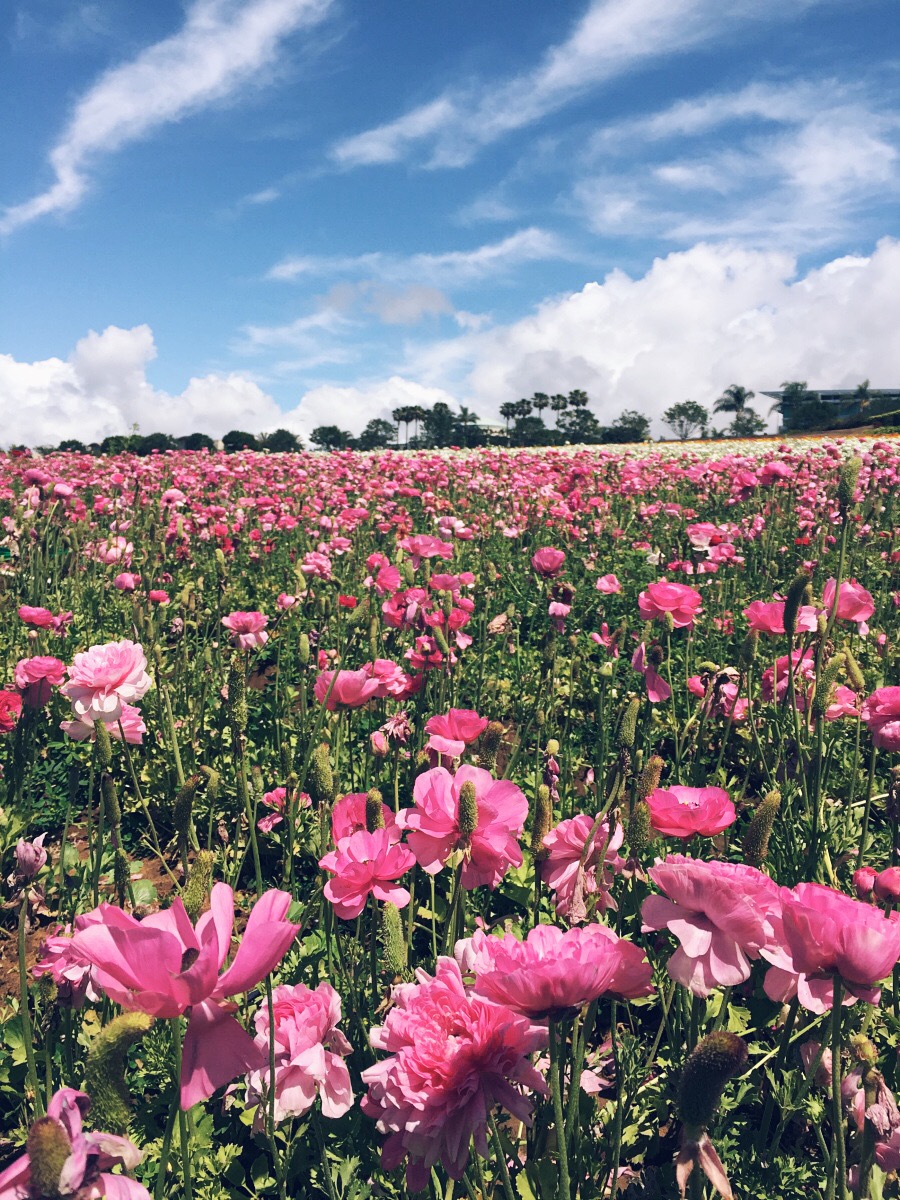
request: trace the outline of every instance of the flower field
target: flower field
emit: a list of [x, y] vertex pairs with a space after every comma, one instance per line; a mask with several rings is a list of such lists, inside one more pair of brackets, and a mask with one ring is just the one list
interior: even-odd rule
[[900, 441], [884, 440], [473, 452], [3, 456], [0, 477], [0, 1200], [77, 1197], [533, 1200], [899, 1196], [900, 910], [900, 511]]

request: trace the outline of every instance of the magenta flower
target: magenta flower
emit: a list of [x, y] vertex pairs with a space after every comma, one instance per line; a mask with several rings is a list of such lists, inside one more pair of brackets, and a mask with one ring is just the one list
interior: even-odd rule
[[792, 652], [791, 659], [786, 655], [777, 659], [775, 664], [764, 671], [761, 678], [761, 697], [767, 702], [775, 701], [780, 703], [787, 698], [790, 679], [790, 666], [793, 666], [797, 706], [800, 711], [806, 711], [807, 696], [802, 684], [811, 682], [815, 675], [815, 655], [811, 648], [805, 650], [801, 647]]
[[[82, 1122], [92, 1103], [86, 1093], [63, 1087], [50, 1100], [46, 1116], [35, 1122], [28, 1138], [28, 1152], [15, 1159], [0, 1175], [0, 1200], [20, 1200], [38, 1195], [31, 1171], [32, 1159], [41, 1154], [41, 1196], [70, 1197], [74, 1200], [91, 1200], [96, 1197], [106, 1197], [110, 1200], [150, 1200], [150, 1194], [144, 1186], [122, 1174], [113, 1174], [110, 1169], [117, 1165], [130, 1170], [140, 1163], [143, 1154], [128, 1138], [102, 1132], [83, 1132]], [[69, 1153], [60, 1159], [58, 1180], [52, 1192], [44, 1189], [53, 1185], [44, 1178], [51, 1162], [56, 1169], [56, 1157], [67, 1145]]]
[[417, 570], [423, 558], [428, 559], [438, 557], [444, 560], [452, 558], [453, 554], [453, 548], [452, 543], [445, 542], [431, 535], [421, 534], [404, 538], [399, 541], [399, 547], [407, 552], [411, 557], [413, 568]]
[[[750, 630], [769, 635], [785, 635], [784, 618], [785, 601], [766, 602], [757, 600], [752, 602], [749, 606], [743, 609], [743, 614], [747, 619]], [[796, 623], [796, 631], [815, 632], [817, 625], [817, 611], [814, 606], [806, 605], [799, 608]]]
[[[624, 864], [617, 852], [624, 840], [624, 830], [618, 823], [610, 833], [609, 819], [602, 821], [594, 833], [586, 853], [586, 844], [596, 819], [585, 812], [571, 819], [562, 821], [543, 838], [543, 846], [548, 855], [541, 865], [541, 879], [554, 891], [557, 914], [571, 920], [586, 919], [585, 900], [596, 895], [600, 912], [616, 907], [609, 893], [613, 872]], [[602, 861], [602, 871], [598, 876]]]
[[558, 549], [550, 547], [540, 549], [532, 556], [531, 564], [536, 573], [544, 578], [552, 579], [558, 576], [564, 567], [566, 557], [564, 552]]
[[372, 1046], [391, 1055], [365, 1070], [361, 1075], [369, 1090], [361, 1102], [363, 1113], [376, 1120], [379, 1131], [388, 1135], [382, 1151], [382, 1168], [392, 1171], [407, 1159], [406, 1180], [410, 1191], [421, 1191], [427, 1186], [432, 1166], [440, 1161], [452, 1179], [461, 1179], [468, 1164], [470, 1142], [483, 1158], [488, 1154], [486, 1130], [488, 1115], [498, 1104], [523, 1123], [531, 1120], [532, 1104], [519, 1089], [528, 1088], [545, 1096], [546, 1083], [528, 1058], [547, 1044], [547, 1027], [533, 1023], [507, 1009], [466, 992], [458, 964], [452, 959], [439, 957], [434, 978], [419, 969], [416, 983], [395, 986], [386, 1024], [371, 1031]]
[[[343, 1058], [352, 1053], [352, 1047], [338, 1027], [341, 1019], [341, 998], [329, 983], [323, 981], [313, 990], [302, 984], [292, 986], [280, 985], [273, 990], [275, 1065], [275, 1121], [301, 1116], [312, 1108], [318, 1095], [321, 1101], [323, 1115], [330, 1118], [340, 1117], [352, 1107], [353, 1096], [349, 1072]], [[262, 1005], [255, 1016], [256, 1044], [266, 1056], [267, 1065], [248, 1076], [247, 1101], [258, 1105], [255, 1126], [261, 1127], [269, 1086], [268, 1060], [270, 1031], [268, 1005]]]
[[231, 632], [231, 641], [234, 646], [241, 649], [248, 650], [263, 646], [268, 640], [269, 636], [265, 629], [268, 623], [268, 615], [258, 611], [236, 611], [223, 618], [221, 623]]
[[644, 677], [648, 698], [653, 703], [664, 703], [671, 697], [671, 687], [658, 673], [652, 663], [648, 659], [645, 643], [641, 642], [636, 649], [632, 657], [631, 665], [634, 670], [641, 673]]
[[688, 586], [663, 580], [649, 585], [639, 596], [639, 613], [642, 620], [664, 619], [670, 613], [675, 628], [690, 627], [701, 610], [702, 598], [699, 592]]
[[643, 951], [601, 925], [588, 925], [564, 931], [555, 926], [537, 925], [522, 942], [510, 933], [498, 939], [478, 932], [472, 940], [472, 953], [466, 957], [475, 975], [474, 992], [525, 1016], [538, 1019], [565, 1015], [608, 993], [630, 998], [652, 993], [652, 971]]
[[327, 670], [319, 673], [314, 686], [314, 694], [317, 701], [326, 704], [327, 711], [335, 711], [338, 707], [351, 708], [360, 707], [378, 695], [381, 687], [380, 682], [363, 669], [358, 671], [342, 670], [336, 672]]
[[234, 919], [234, 893], [228, 885], [217, 882], [212, 889], [209, 910], [192, 926], [179, 896], [168, 909], [153, 914], [140, 921], [116, 907], [103, 903], [94, 913], [98, 919], [75, 933], [71, 949], [93, 966], [92, 982], [126, 1010], [146, 1012], [156, 1017], [171, 1018], [191, 1011], [183, 1048], [181, 1107], [186, 1109], [212, 1095], [216, 1089], [241, 1074], [264, 1066], [267, 1058], [230, 1014], [237, 1008], [225, 998], [252, 990], [280, 961], [301, 927], [284, 920], [292, 901], [289, 893], [272, 889], [263, 894], [252, 909], [240, 945], [230, 966], [219, 974], [230, 952]]
[[[331, 821], [333, 840], [336, 846], [357, 832], [366, 830], [366, 793], [351, 793], [340, 798], [333, 807]], [[385, 827], [389, 833], [391, 841], [397, 842], [401, 841], [401, 832], [397, 825], [395, 813], [382, 801], [382, 815]]]
[[22, 696], [17, 692], [0, 690], [0, 733], [8, 733], [14, 730], [21, 714], [22, 706]]
[[666, 895], [647, 897], [642, 906], [642, 932], [667, 928], [681, 944], [667, 964], [668, 975], [702, 999], [718, 986], [735, 986], [750, 977], [750, 961], [778, 942], [782, 888], [761, 872], [747, 865], [704, 861], [671, 854], [649, 871], [650, 878]]
[[891, 686], [878, 689], [865, 699], [860, 717], [868, 728], [875, 746], [890, 751], [900, 751], [900, 686]]
[[50, 700], [53, 687], [59, 687], [63, 682], [66, 670], [65, 664], [59, 659], [52, 656], [37, 656], [30, 658], [23, 658], [16, 664], [14, 678], [16, 687], [22, 694], [23, 704], [27, 707], [38, 709], [44, 707]]
[[[875, 606], [872, 595], [854, 579], [841, 582], [836, 607], [836, 615], [838, 619], [856, 622], [861, 636], [868, 634], [868, 619], [874, 614]], [[832, 578], [826, 582], [823, 591], [823, 602], [826, 610], [830, 615], [835, 608], [836, 588], [836, 580]]]
[[353, 919], [361, 913], [370, 894], [380, 901], [393, 904], [399, 909], [409, 904], [410, 894], [407, 889], [397, 886], [395, 881], [404, 875], [415, 863], [415, 857], [410, 849], [394, 840], [389, 829], [383, 828], [372, 833], [362, 830], [341, 841], [336, 848], [319, 860], [319, 866], [335, 875], [324, 887], [324, 896], [333, 903], [336, 915], [343, 919]]
[[88, 651], [76, 654], [73, 665], [68, 668], [69, 681], [60, 690], [71, 702], [75, 717], [84, 721], [101, 720], [108, 724], [121, 718], [123, 705], [141, 699], [153, 685], [147, 670], [147, 661], [141, 645], [126, 639], [119, 642], [91, 646]]
[[[520, 866], [523, 860], [518, 842], [528, 813], [528, 803], [522, 791], [508, 780], [495, 780], [485, 769], [464, 765], [453, 775], [442, 766], [420, 773], [414, 784], [414, 807], [402, 810], [397, 817], [398, 826], [409, 831], [407, 841], [419, 864], [427, 873], [434, 875], [460, 851], [462, 887], [469, 889], [484, 885], [494, 890], [510, 866]], [[460, 790], [467, 781], [474, 785], [477, 804], [477, 823], [473, 833], [464, 835], [459, 826]]]
[[[282, 823], [287, 801], [287, 787], [278, 787], [265, 793], [262, 797], [262, 803], [273, 811], [257, 821], [257, 828], [263, 832], [268, 833]], [[310, 807], [312, 802], [309, 793], [301, 792], [296, 797], [297, 808]]]
[[488, 724], [487, 718], [482, 718], [474, 710], [450, 709], [446, 715], [434, 715], [425, 723], [425, 731], [431, 735], [426, 747], [440, 755], [454, 758], [461, 756], [467, 745], [477, 740]]
[[736, 821], [736, 810], [726, 790], [718, 787], [695, 788], [675, 785], [667, 788], [656, 788], [648, 798], [652, 827], [663, 835], [687, 839], [697, 834], [704, 836], [715, 836]]

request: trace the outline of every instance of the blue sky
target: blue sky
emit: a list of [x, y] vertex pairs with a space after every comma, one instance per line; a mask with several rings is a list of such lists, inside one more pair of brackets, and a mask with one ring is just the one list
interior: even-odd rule
[[586, 388], [600, 417], [638, 406], [655, 417], [677, 399], [709, 402], [732, 381], [760, 390], [799, 377], [815, 386], [900, 385], [898, 204], [900, 117], [895, 49], [899, 25], [895, 0], [597, 0], [409, 5], [377, 0], [156, 0], [155, 4], [21, 0], [3, 10], [0, 140], [0, 395], [10, 441], [100, 436], [139, 424], [142, 430], [308, 429], [326, 420], [356, 430], [399, 403], [464, 402], [484, 416], [529, 392]]

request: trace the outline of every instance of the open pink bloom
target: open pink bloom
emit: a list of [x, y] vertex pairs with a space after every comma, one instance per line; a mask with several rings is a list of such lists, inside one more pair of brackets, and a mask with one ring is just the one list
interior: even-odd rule
[[[366, 793], [351, 793], [340, 798], [334, 805], [331, 818], [332, 838], [336, 846], [357, 832], [366, 830]], [[390, 839], [395, 842], [400, 842], [402, 834], [397, 825], [395, 813], [382, 801], [382, 814], [385, 828], [389, 831]]]
[[647, 799], [650, 810], [652, 827], [663, 835], [687, 839], [698, 834], [702, 836], [715, 836], [736, 821], [736, 810], [727, 792], [722, 788], [711, 786], [699, 788], [674, 785], [667, 788], [656, 788]]
[[[496, 780], [483, 768], [464, 765], [453, 775], [442, 766], [420, 773], [414, 784], [415, 807], [401, 810], [397, 817], [398, 826], [409, 831], [407, 841], [420, 866], [429, 874], [436, 875], [452, 856], [461, 851], [462, 867], [461, 880], [463, 888], [470, 889], [484, 885], [494, 890], [510, 866], [520, 866], [523, 860], [518, 841], [528, 814], [528, 802], [521, 790], [508, 780]], [[462, 786], [468, 782], [474, 784], [477, 806], [477, 823], [471, 835], [462, 835], [459, 825], [459, 799]]]
[[431, 535], [421, 534], [400, 539], [399, 547], [407, 552], [411, 557], [413, 568], [417, 570], [423, 558], [427, 559], [438, 557], [444, 560], [452, 558], [453, 554], [453, 545]]
[[782, 889], [764, 873], [744, 864], [704, 861], [671, 854], [648, 872], [652, 880], [666, 895], [647, 897], [642, 906], [642, 932], [667, 928], [681, 943], [667, 964], [669, 976], [703, 999], [717, 986], [735, 986], [750, 977], [750, 961], [779, 940]]
[[[788, 656], [784, 655], [777, 659], [774, 667], [769, 667], [763, 672], [761, 680], [761, 692], [763, 699], [767, 702], [775, 701], [779, 703], [787, 699], [790, 680], [790, 662]], [[806, 711], [807, 697], [804, 684], [813, 681], [815, 674], [815, 656], [812, 648], [805, 650], [801, 647], [793, 651], [791, 657], [793, 667], [797, 706], [800, 711]]]
[[141, 582], [141, 576], [131, 572], [122, 572], [113, 579], [113, 586], [118, 590], [125, 592], [133, 592]]
[[658, 673], [652, 663], [648, 662], [645, 643], [641, 642], [634, 652], [631, 663], [632, 668], [642, 674], [644, 678], [648, 697], [652, 703], [663, 703], [671, 697], [671, 689], [669, 685]]
[[[747, 619], [750, 630], [771, 635], [781, 635], [785, 634], [784, 619], [785, 601], [766, 602], [758, 600], [743, 609], [743, 614]], [[817, 611], [813, 605], [800, 606], [797, 617], [796, 630], [804, 632], [815, 632], [817, 625]]]
[[[352, 1052], [352, 1047], [338, 1027], [341, 1017], [341, 998], [329, 983], [323, 981], [313, 990], [302, 984], [292, 986], [280, 985], [273, 989], [274, 1044], [275, 1048], [275, 1121], [301, 1116], [312, 1108], [318, 1095], [321, 1100], [323, 1116], [339, 1118], [352, 1107], [353, 1097], [349, 1073], [344, 1058]], [[269, 1066], [248, 1075], [247, 1103], [258, 1105], [255, 1126], [262, 1127], [269, 1084]], [[256, 1043], [269, 1060], [269, 1007], [263, 1004], [255, 1016]]]
[[373, 832], [359, 831], [340, 842], [336, 849], [325, 855], [319, 862], [319, 866], [335, 875], [324, 887], [324, 896], [333, 903], [336, 915], [343, 919], [353, 919], [361, 913], [370, 894], [380, 901], [393, 904], [398, 908], [406, 907], [410, 899], [410, 892], [394, 882], [408, 872], [415, 862], [415, 856], [409, 848], [393, 840], [390, 832], [384, 827]]
[[[617, 823], [611, 833], [608, 819], [601, 822], [594, 832], [585, 855], [585, 847], [596, 820], [585, 812], [573, 818], [559, 822], [544, 838], [543, 845], [549, 856], [540, 864], [541, 878], [555, 893], [556, 913], [570, 920], [587, 919], [585, 900], [596, 895], [600, 912], [616, 907], [609, 892], [613, 872], [625, 864], [617, 853], [624, 840], [624, 829]], [[602, 859], [603, 867], [598, 879]]]
[[[0, 1200], [20, 1200], [38, 1195], [36, 1184], [32, 1185], [31, 1158], [43, 1143], [52, 1157], [56, 1152], [58, 1143], [68, 1143], [69, 1153], [60, 1164], [59, 1176], [52, 1192], [42, 1189], [53, 1185], [44, 1180], [40, 1196], [63, 1196], [81, 1200], [106, 1197], [110, 1200], [150, 1200], [150, 1194], [144, 1186], [122, 1174], [113, 1174], [111, 1168], [117, 1165], [131, 1170], [141, 1162], [142, 1152], [128, 1138], [104, 1132], [82, 1131], [83, 1118], [89, 1111], [91, 1103], [88, 1094], [69, 1088], [61, 1088], [50, 1100], [45, 1117], [36, 1121], [28, 1140], [30, 1152], [17, 1157], [0, 1175]], [[48, 1164], [44, 1161], [41, 1175], [46, 1172]]]
[[52, 628], [54, 619], [52, 612], [46, 608], [23, 605], [18, 608], [18, 616], [24, 623], [30, 625], [35, 628]]
[[[865, 636], [868, 632], [868, 619], [874, 614], [875, 608], [874, 600], [870, 593], [855, 580], [842, 581], [838, 598], [836, 615], [838, 619], [847, 620], [857, 623], [860, 635]], [[829, 614], [835, 609], [836, 580], [832, 578], [826, 582], [823, 591], [823, 602], [826, 610]]]
[[[57, 989], [57, 1000], [62, 1006], [80, 1009], [86, 998], [95, 1003], [102, 998], [93, 986], [92, 977], [93, 969], [92, 964], [81, 956], [73, 942], [71, 927], [57, 926], [55, 932], [49, 934], [40, 944], [39, 957], [32, 970], [35, 979], [49, 973]], [[100, 920], [95, 913], [77, 915], [74, 925], [76, 932]]]
[[652, 971], [643, 951], [604, 926], [588, 925], [564, 931], [555, 926], [539, 925], [531, 930], [523, 942], [509, 933], [500, 938], [476, 932], [466, 961], [475, 975], [474, 992], [527, 1017], [539, 1019], [567, 1014], [608, 993], [630, 998], [652, 993]]
[[340, 707], [351, 708], [360, 707], [378, 696], [381, 686], [378, 679], [374, 678], [365, 670], [352, 671], [348, 670], [330, 671], [326, 670], [319, 673], [314, 686], [314, 696], [319, 703], [325, 703], [328, 711], [333, 711]]
[[[256, 826], [263, 832], [268, 833], [278, 825], [282, 823], [287, 801], [287, 787], [278, 787], [265, 793], [262, 797], [262, 803], [273, 811], [268, 815], [259, 819]], [[302, 792], [295, 797], [297, 809], [311, 806], [311, 798], [308, 793]]]
[[272, 889], [264, 893], [252, 909], [239, 947], [230, 966], [219, 975], [231, 948], [234, 914], [234, 893], [228, 885], [217, 882], [211, 891], [210, 908], [193, 927], [179, 896], [169, 908], [138, 920], [113, 905], [101, 904], [93, 916], [99, 918], [73, 935], [72, 950], [93, 965], [93, 983], [126, 1010], [146, 1012], [156, 1017], [173, 1018], [191, 1010], [183, 1047], [181, 1106], [186, 1109], [212, 1095], [215, 1090], [241, 1074], [263, 1067], [268, 1059], [231, 1015], [238, 1007], [225, 998], [252, 990], [281, 960], [301, 927], [284, 920], [292, 901], [289, 893]]
[[32, 708], [42, 708], [50, 701], [53, 687], [58, 687], [63, 683], [66, 669], [65, 665], [60, 659], [50, 656], [36, 656], [31, 658], [22, 658], [16, 665], [14, 676], [16, 688], [21, 692], [24, 706]]
[[701, 610], [702, 600], [700, 593], [687, 585], [662, 581], [650, 584], [639, 596], [639, 611], [641, 620], [664, 619], [670, 613], [675, 628], [690, 627]]
[[875, 746], [890, 751], [900, 751], [900, 686], [890, 686], [878, 689], [865, 699], [862, 710], [861, 718], [868, 728]]
[[428, 749], [433, 750], [438, 754], [453, 758], [461, 756], [466, 746], [477, 740], [487, 726], [488, 719], [480, 717], [474, 710], [450, 709], [446, 715], [434, 715], [425, 723], [425, 731], [431, 735], [427, 744]]
[[595, 589], [604, 594], [616, 594], [621, 592], [621, 584], [615, 574], [608, 574], [598, 578]]
[[783, 937], [780, 946], [769, 946], [763, 956], [774, 965], [767, 974], [764, 987], [770, 998], [783, 1000], [796, 995], [801, 1005], [810, 1011], [821, 1014], [834, 1006], [834, 976], [841, 976], [845, 990], [844, 1003], [854, 1003], [857, 998], [876, 1005], [880, 997], [879, 983], [889, 975], [900, 957], [900, 920], [895, 912], [889, 918], [877, 907], [854, 899], [825, 885], [803, 882], [783, 896]]
[[408, 693], [410, 678], [396, 662], [386, 659], [377, 659], [373, 662], [365, 665], [362, 670], [378, 683], [378, 689], [374, 694], [376, 698], [404, 698]]
[[830, 703], [825, 713], [825, 719], [830, 722], [846, 717], [860, 718], [860, 705], [861, 697], [849, 687], [840, 684], [834, 689]]
[[[135, 706], [123, 702], [121, 714], [117, 721], [103, 721], [111, 738], [121, 740], [123, 729], [126, 742], [131, 745], [141, 745], [146, 728], [140, 710]], [[60, 728], [74, 741], [96, 740], [96, 725], [94, 721], [74, 718], [60, 722]], [[118, 727], [121, 722], [122, 730]]]
[[453, 959], [438, 958], [435, 976], [417, 970], [417, 983], [395, 986], [385, 1024], [371, 1031], [372, 1046], [391, 1055], [365, 1070], [361, 1076], [369, 1089], [360, 1106], [387, 1138], [382, 1151], [382, 1168], [393, 1171], [407, 1158], [406, 1181], [411, 1192], [427, 1187], [432, 1166], [440, 1161], [452, 1179], [461, 1179], [468, 1164], [470, 1142], [482, 1157], [488, 1157], [486, 1129], [488, 1114], [499, 1104], [520, 1121], [529, 1122], [533, 1103], [522, 1094], [522, 1087], [546, 1095], [546, 1083], [528, 1059], [547, 1044], [547, 1029], [507, 1009], [466, 992], [459, 967]]
[[14, 730], [21, 714], [22, 706], [22, 696], [17, 692], [0, 690], [0, 733], [8, 733]]
[[235, 611], [226, 617], [222, 618], [222, 623], [232, 634], [231, 640], [233, 645], [238, 648], [247, 650], [263, 646], [268, 640], [269, 636], [265, 629], [268, 623], [268, 615], [258, 611]]
[[563, 569], [566, 557], [564, 552], [556, 548], [546, 547], [538, 550], [532, 557], [531, 564], [536, 573], [545, 578], [555, 578]]
[[147, 661], [141, 645], [126, 639], [119, 642], [91, 646], [88, 651], [76, 654], [73, 665], [68, 668], [68, 681], [60, 690], [71, 702], [75, 717], [84, 721], [101, 720], [108, 724], [117, 720], [122, 716], [123, 705], [141, 699], [153, 685], [147, 670]]

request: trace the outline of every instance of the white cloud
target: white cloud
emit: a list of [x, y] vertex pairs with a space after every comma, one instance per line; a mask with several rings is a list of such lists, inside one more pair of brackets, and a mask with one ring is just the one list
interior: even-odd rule
[[439, 401], [455, 406], [454, 396], [438, 386], [428, 386], [396, 374], [385, 380], [353, 386], [321, 385], [306, 392], [300, 404], [283, 418], [286, 426], [308, 437], [312, 430], [319, 425], [335, 425], [357, 435], [370, 420], [377, 418], [391, 420], [391, 411], [400, 406], [419, 405], [429, 408]]
[[276, 428], [282, 415], [277, 405], [257, 384], [237, 373], [192, 378], [179, 396], [155, 389], [146, 378], [146, 369], [157, 353], [150, 327], [144, 324], [128, 330], [110, 326], [100, 334], [92, 331], [79, 341], [68, 360], [53, 358], [31, 363], [19, 362], [9, 355], [0, 355], [0, 391], [4, 404], [4, 444], [52, 445], [71, 437], [85, 442], [101, 441], [104, 437], [129, 432], [135, 423], [143, 434], [158, 431], [179, 435], [201, 430], [217, 437], [232, 428]]
[[297, 29], [322, 21], [331, 5], [331, 0], [194, 0], [179, 32], [146, 48], [133, 60], [105, 72], [79, 100], [68, 123], [48, 158], [56, 180], [44, 191], [20, 204], [7, 208], [0, 221], [0, 232], [6, 233], [43, 216], [72, 209], [82, 200], [89, 186], [91, 172], [99, 158], [141, 138], [161, 126], [231, 97], [243, 85], [258, 78], [263, 69], [274, 64], [281, 42]]

